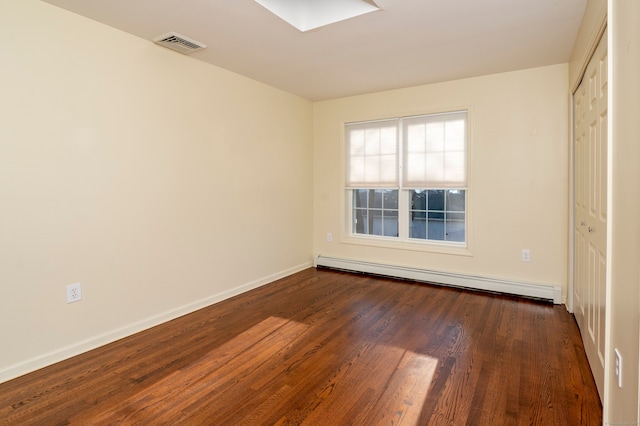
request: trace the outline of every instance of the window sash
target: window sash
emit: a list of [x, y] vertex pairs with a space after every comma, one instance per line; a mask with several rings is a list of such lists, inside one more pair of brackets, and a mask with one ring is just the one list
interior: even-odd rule
[[399, 188], [398, 155], [399, 146], [398, 139], [399, 119], [391, 119], [371, 122], [346, 124], [347, 163], [346, 172], [346, 188]]
[[[358, 190], [367, 192], [374, 191], [390, 191], [380, 188], [375, 190], [361, 188], [357, 189], [346, 189], [345, 193], [346, 197], [345, 203], [347, 208], [346, 231], [349, 236], [369, 241], [378, 241], [385, 240], [389, 242], [415, 244], [443, 247], [467, 247], [468, 241], [469, 212], [467, 204], [467, 190], [462, 188], [456, 189], [464, 192], [463, 199], [452, 200], [447, 200], [448, 192], [455, 189], [436, 188], [424, 189], [422, 191], [444, 191], [442, 204], [433, 204], [425, 200], [424, 205], [412, 203], [411, 194], [413, 190], [397, 190], [397, 200], [390, 204], [384, 202], [371, 205], [371, 199], [364, 203], [362, 198], [358, 204], [355, 194]], [[431, 237], [431, 231], [429, 224], [425, 223], [425, 231], [429, 232], [423, 236], [414, 234], [412, 214], [423, 215], [426, 222], [428, 215], [430, 221], [437, 219], [434, 215], [441, 215], [440, 219], [444, 219], [444, 238]], [[357, 227], [358, 223], [366, 218], [357, 216], [362, 210], [367, 210], [366, 220], [370, 218], [369, 213], [383, 212], [382, 219], [394, 219], [392, 236], [389, 232], [373, 232], [362, 223], [360, 228]], [[446, 234], [448, 232], [462, 232], [462, 238], [451, 237]], [[452, 223], [455, 227], [453, 231], [447, 229]], [[385, 225], [383, 229], [392, 230]], [[374, 226], [379, 223], [374, 220]]]
[[467, 144], [467, 111], [428, 115], [402, 119], [403, 149], [403, 189], [440, 188], [458, 188], [467, 186], [466, 160]]

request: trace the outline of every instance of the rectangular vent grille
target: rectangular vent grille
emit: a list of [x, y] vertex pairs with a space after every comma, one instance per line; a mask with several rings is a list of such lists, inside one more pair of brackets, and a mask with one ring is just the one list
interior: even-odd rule
[[154, 42], [163, 46], [184, 54], [189, 54], [207, 47], [204, 44], [174, 32], [171, 32], [157, 37], [153, 39]]

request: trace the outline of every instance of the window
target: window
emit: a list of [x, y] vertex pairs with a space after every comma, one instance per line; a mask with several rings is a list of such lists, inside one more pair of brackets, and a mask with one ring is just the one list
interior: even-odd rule
[[347, 159], [346, 164], [346, 186], [350, 236], [375, 236], [391, 240], [445, 242], [465, 245], [467, 238], [467, 111], [346, 124]]

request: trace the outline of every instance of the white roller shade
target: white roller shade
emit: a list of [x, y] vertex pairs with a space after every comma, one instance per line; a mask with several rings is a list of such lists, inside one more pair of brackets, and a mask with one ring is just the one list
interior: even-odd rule
[[367, 188], [398, 187], [398, 119], [352, 124], [346, 124], [346, 147], [347, 151], [346, 184], [348, 188]]
[[466, 187], [467, 111], [456, 112], [407, 118], [402, 120], [403, 132], [403, 187], [408, 188], [441, 188]]

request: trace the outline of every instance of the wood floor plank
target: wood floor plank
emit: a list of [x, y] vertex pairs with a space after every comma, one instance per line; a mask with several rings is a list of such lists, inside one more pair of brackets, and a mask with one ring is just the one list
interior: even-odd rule
[[65, 361], [0, 385], [0, 425], [113, 425], [154, 424], [189, 425], [429, 425], [599, 425], [602, 421], [602, 409], [574, 318], [561, 306], [509, 297], [321, 269], [310, 269]]

